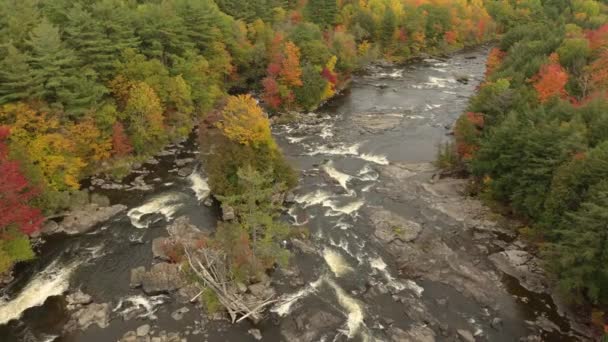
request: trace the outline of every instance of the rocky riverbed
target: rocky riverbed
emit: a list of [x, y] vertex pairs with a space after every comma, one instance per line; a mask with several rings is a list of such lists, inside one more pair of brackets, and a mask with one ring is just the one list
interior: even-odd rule
[[[273, 131], [289, 160], [301, 172], [300, 184], [286, 200], [285, 219], [310, 231], [310, 239], [285, 241], [293, 256], [291, 265], [250, 286], [239, 286], [243, 295], [265, 298], [274, 293], [279, 301], [271, 307], [265, 320], [232, 325], [223, 314], [206, 314], [201, 303], [200, 288], [187, 281], [177, 264], [172, 263], [171, 245], [192, 242], [212, 233], [222, 212], [210, 198], [194, 137], [143, 163], [121, 183], [97, 177], [84, 185], [94, 193], [107, 196], [111, 203], [83, 208], [47, 230], [62, 232], [47, 236], [39, 261], [18, 267], [16, 280], [4, 290], [0, 305], [0, 333], [8, 342], [25, 341], [291, 341], [556, 341], [587, 340], [585, 329], [567, 317], [567, 311], [558, 309], [547, 292], [551, 289], [537, 258], [516, 235], [512, 226], [500, 222], [478, 201], [466, 196], [466, 181], [440, 177], [432, 164], [438, 144], [447, 139], [452, 125], [483, 77], [487, 49], [481, 48], [442, 59], [427, 59], [404, 66], [374, 65], [353, 80], [352, 89], [314, 113], [300, 114], [294, 123], [275, 125]], [[230, 219], [229, 210], [223, 209], [224, 219]]]

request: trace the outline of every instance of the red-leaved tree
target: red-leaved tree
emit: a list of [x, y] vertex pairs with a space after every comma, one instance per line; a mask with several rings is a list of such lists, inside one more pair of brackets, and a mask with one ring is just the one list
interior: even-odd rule
[[129, 141], [129, 137], [125, 134], [123, 125], [119, 122], [116, 122], [112, 128], [113, 132], [112, 133], [112, 139], [113, 153], [115, 156], [122, 157], [127, 155], [133, 151], [133, 148]]
[[38, 190], [30, 185], [27, 179], [22, 173], [18, 162], [9, 159], [9, 149], [6, 142], [10, 133], [9, 127], [0, 126], [0, 230], [0, 234], [5, 233], [8, 228], [13, 227], [18, 229], [25, 234], [30, 235], [39, 230], [44, 219], [40, 210], [31, 206], [28, 203], [38, 195]]

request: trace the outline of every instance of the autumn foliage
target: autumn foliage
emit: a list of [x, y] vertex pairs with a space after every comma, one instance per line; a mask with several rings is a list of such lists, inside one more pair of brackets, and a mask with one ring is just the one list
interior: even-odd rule
[[21, 171], [18, 162], [9, 159], [9, 150], [7, 144], [7, 139], [9, 135], [9, 129], [6, 127], [0, 127], [0, 176], [0, 219], [0, 240], [3, 233], [10, 227], [16, 228], [23, 233], [29, 235], [39, 230], [43, 219], [40, 210], [31, 206], [29, 202], [38, 195], [38, 190], [32, 187]]
[[544, 103], [554, 97], [566, 98], [568, 94], [565, 88], [569, 78], [568, 74], [562, 66], [558, 63], [559, 58], [556, 53], [551, 55], [548, 63], [542, 66], [538, 74], [535, 78], [534, 87], [537, 92], [540, 103]]
[[486, 70], [485, 74], [486, 78], [487, 78], [496, 71], [497, 68], [499, 67], [503, 60], [506, 55], [506, 53], [498, 48], [494, 47], [490, 52], [486, 63]]
[[460, 117], [456, 124], [454, 131], [456, 143], [456, 151], [460, 159], [466, 161], [471, 160], [479, 147], [479, 143], [478, 138], [485, 124], [484, 117], [482, 113], [467, 112], [466, 114]]
[[264, 113], [255, 100], [249, 95], [230, 96], [222, 112], [222, 118], [217, 124], [217, 126], [227, 138], [240, 144], [251, 146], [257, 146], [261, 144], [267, 144], [271, 143], [272, 139], [270, 128], [270, 124]]

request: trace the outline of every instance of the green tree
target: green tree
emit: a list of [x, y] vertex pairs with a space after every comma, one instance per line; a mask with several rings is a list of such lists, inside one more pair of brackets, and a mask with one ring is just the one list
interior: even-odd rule
[[574, 294], [577, 299], [588, 298], [595, 304], [608, 302], [608, 181], [604, 180], [590, 189], [588, 198], [577, 211], [567, 212], [565, 221], [556, 232], [559, 237], [556, 243], [550, 244], [547, 255], [558, 276], [560, 288], [570, 294]]
[[7, 47], [6, 57], [0, 63], [0, 105], [14, 101], [24, 100], [32, 97], [32, 95], [42, 91], [40, 83], [36, 81], [34, 72], [28, 63], [28, 56], [22, 53], [10, 43]]
[[338, 8], [336, 0], [308, 0], [306, 7], [306, 15], [308, 19], [312, 22], [317, 24], [324, 29], [334, 25], [336, 21], [336, 17], [338, 13]]
[[252, 240], [253, 261], [254, 266], [259, 264], [263, 268], [254, 267], [262, 271], [278, 262], [283, 265], [287, 263], [289, 256], [289, 252], [281, 247], [280, 243], [289, 233], [289, 226], [277, 219], [280, 212], [279, 204], [273, 201], [274, 194], [285, 190], [285, 184], [276, 184], [273, 180], [273, 171], [269, 169], [263, 173], [259, 172], [250, 165], [246, 165], [237, 172], [239, 186], [241, 190], [239, 194], [231, 196], [219, 197], [223, 204], [233, 207], [238, 217], [238, 221], [242, 229], [248, 233]]

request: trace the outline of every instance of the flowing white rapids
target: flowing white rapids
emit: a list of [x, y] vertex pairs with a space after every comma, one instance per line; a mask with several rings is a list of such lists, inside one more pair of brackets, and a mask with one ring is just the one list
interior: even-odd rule
[[392, 286], [395, 290], [400, 291], [407, 289], [412, 291], [419, 297], [423, 294], [424, 289], [413, 281], [411, 280], [406, 280], [403, 282], [396, 280], [390, 273], [387, 268], [387, 265], [381, 257], [377, 257], [370, 260], [370, 266], [375, 269], [376, 269], [386, 278], [388, 286]]
[[344, 258], [340, 253], [331, 248], [326, 247], [323, 252], [323, 257], [331, 270], [336, 277], [340, 277], [346, 274], [354, 271], [352, 267], [348, 265], [347, 261]]
[[352, 176], [337, 170], [334, 166], [333, 161], [329, 161], [326, 165], [323, 166], [323, 170], [332, 178], [338, 182], [344, 189], [348, 191], [349, 190], [347, 184], [352, 178]]
[[382, 155], [377, 155], [364, 153], [359, 155], [359, 158], [369, 162], [375, 163], [381, 165], [387, 165], [390, 163], [389, 162], [386, 156]]
[[158, 306], [166, 302], [170, 297], [163, 295], [153, 296], [151, 297], [139, 295], [122, 298], [112, 312], [117, 312], [124, 318], [128, 317], [133, 312], [138, 312], [137, 318], [147, 318], [152, 320], [156, 319], [155, 313]]
[[140, 206], [129, 210], [127, 214], [133, 226], [140, 229], [148, 228], [152, 222], [144, 219], [145, 215], [156, 213], [163, 215], [167, 221], [172, 219], [174, 214], [184, 205], [183, 200], [183, 195], [178, 193], [168, 193], [151, 199]]
[[4, 302], [0, 301], [0, 325], [3, 325], [12, 320], [20, 318], [24, 311], [30, 308], [42, 305], [49, 297], [61, 295], [68, 290], [70, 277], [75, 269], [86, 260], [74, 261], [67, 265], [61, 264], [57, 261], [52, 262], [41, 272], [36, 275], [28, 284], [15, 298], [8, 302]]
[[191, 183], [191, 187], [194, 192], [196, 196], [198, 201], [200, 202], [206, 199], [210, 194], [210, 188], [208, 184], [207, 179], [203, 178], [198, 172], [194, 172], [188, 177]]
[[425, 84], [428, 86], [434, 88], [444, 88], [448, 87], [449, 84], [454, 84], [458, 82], [453, 78], [441, 78], [437, 77], [429, 76], [429, 81]]
[[[301, 299], [311, 294], [316, 293], [319, 287], [324, 283], [333, 289], [336, 295], [336, 298], [339, 304], [344, 310], [347, 317], [347, 335], [350, 339], [357, 335], [364, 324], [363, 321], [365, 316], [363, 308], [361, 303], [347, 294], [337, 283], [325, 275], [316, 280], [315, 282], [311, 283], [302, 289], [292, 294], [287, 294], [280, 298], [278, 303], [270, 310], [282, 317], [291, 313], [291, 309], [294, 304]], [[368, 340], [367, 336], [363, 335], [364, 340]]]
[[298, 301], [303, 298], [317, 291], [318, 287], [323, 283], [323, 277], [319, 277], [316, 281], [309, 284], [305, 287], [297, 292], [291, 294], [287, 294], [282, 296], [279, 301], [271, 310], [272, 312], [276, 313], [280, 316], [283, 317], [290, 313], [293, 305]]
[[359, 331], [362, 325], [365, 315], [361, 303], [347, 294], [340, 286], [330, 279], [326, 279], [326, 283], [333, 288], [336, 294], [337, 299], [339, 303], [347, 313], [347, 326], [348, 330], [347, 334], [348, 338], [353, 338]]

